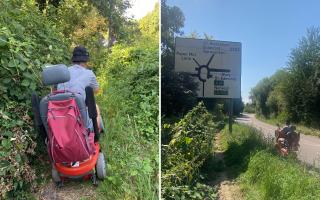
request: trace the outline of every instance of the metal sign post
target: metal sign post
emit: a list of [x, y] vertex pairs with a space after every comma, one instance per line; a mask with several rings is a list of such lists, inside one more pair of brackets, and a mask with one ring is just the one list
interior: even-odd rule
[[233, 118], [232, 120], [233, 116], [233, 99], [231, 99], [233, 98], [229, 99], [229, 132], [232, 133], [232, 126]]

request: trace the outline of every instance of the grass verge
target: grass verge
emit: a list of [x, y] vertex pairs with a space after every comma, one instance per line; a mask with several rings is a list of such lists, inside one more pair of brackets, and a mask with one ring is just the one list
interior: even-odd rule
[[233, 175], [239, 179], [237, 179], [241, 187], [246, 199], [290, 199], [294, 200], [303, 199], [320, 199], [320, 178], [319, 173], [310, 170], [301, 164], [292, 156], [285, 158], [279, 157], [274, 151], [270, 142], [264, 140], [258, 130], [245, 125], [235, 124], [234, 126], [233, 133], [229, 133], [227, 129], [222, 130], [222, 147], [226, 150], [225, 155], [226, 165], [227, 165], [233, 168]]
[[97, 101], [106, 123], [106, 132], [104, 136], [101, 140], [102, 148], [107, 158], [108, 166], [106, 180], [100, 183], [98, 190], [98, 199], [147, 199], [149, 200], [158, 199], [158, 169], [159, 164], [158, 149], [159, 134], [158, 125], [158, 46], [149, 49], [138, 45], [130, 47], [120, 45], [113, 47], [113, 50], [108, 60], [107, 68], [100, 71], [98, 79], [99, 79], [103, 90], [103, 95], [98, 96]]

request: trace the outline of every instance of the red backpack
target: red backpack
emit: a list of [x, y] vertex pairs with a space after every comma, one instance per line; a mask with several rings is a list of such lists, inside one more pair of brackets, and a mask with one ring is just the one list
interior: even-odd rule
[[48, 112], [47, 116], [48, 128], [48, 151], [54, 163], [83, 161], [87, 159], [95, 152], [94, 145], [94, 133], [90, 133], [84, 125], [80, 112], [75, 99], [71, 98], [66, 100], [48, 100]]

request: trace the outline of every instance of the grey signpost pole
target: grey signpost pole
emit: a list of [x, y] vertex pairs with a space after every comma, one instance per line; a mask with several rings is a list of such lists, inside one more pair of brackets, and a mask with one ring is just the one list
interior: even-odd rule
[[233, 119], [232, 121], [233, 113], [233, 100], [231, 97], [229, 100], [229, 132], [232, 133], [232, 123]]

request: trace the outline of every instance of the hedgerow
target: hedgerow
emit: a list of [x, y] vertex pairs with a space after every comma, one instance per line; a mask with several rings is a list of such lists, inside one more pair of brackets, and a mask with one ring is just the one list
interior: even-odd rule
[[98, 97], [98, 105], [105, 105], [101, 109], [102, 113], [106, 116], [107, 132], [106, 136], [102, 143], [106, 144], [104, 148], [108, 161], [108, 176], [98, 191], [102, 198], [115, 199], [158, 199], [158, 171], [159, 167], [158, 148], [158, 139], [159, 135], [158, 124], [158, 117], [159, 113], [158, 104], [158, 44], [145, 46], [139, 42], [130, 47], [120, 44], [116, 45], [112, 48], [112, 52], [108, 57], [107, 67], [100, 70], [98, 79], [104, 94]]
[[30, 165], [30, 155], [34, 154], [37, 136], [32, 125], [32, 120], [30, 116], [31, 105], [30, 100], [32, 91], [41, 91], [40, 71], [42, 66], [46, 63], [58, 63], [66, 60], [65, 52], [68, 52], [67, 43], [63, 38], [58, 29], [40, 13], [32, 1], [14, 0], [5, 0], [0, 2], [0, 56], [1, 60], [0, 65], [0, 137], [1, 142], [0, 147], [0, 198], [26, 198], [25, 193], [33, 184], [36, 176], [35, 172]]
[[[206, 109], [203, 103], [200, 103], [185, 115], [179, 122], [175, 124], [171, 131], [173, 136], [169, 144], [162, 146], [162, 197], [166, 199], [172, 199], [181, 198], [182, 193], [185, 197], [183, 190], [181, 190], [180, 186], [184, 188], [188, 187], [191, 193], [194, 193], [193, 186], [199, 179], [199, 171], [205, 160], [211, 155], [213, 147], [213, 139], [214, 135], [217, 130], [216, 125], [213, 121], [213, 117]], [[197, 199], [205, 198], [205, 196], [200, 196], [200, 198], [196, 195], [193, 199]]]

